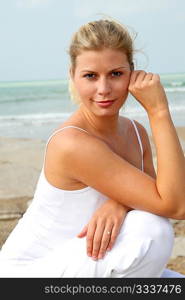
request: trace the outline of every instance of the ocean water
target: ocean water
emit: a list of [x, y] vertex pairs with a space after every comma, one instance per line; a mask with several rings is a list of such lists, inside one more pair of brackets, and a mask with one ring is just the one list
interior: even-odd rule
[[[55, 128], [56, 128], [63, 122], [77, 109], [77, 105], [73, 103], [70, 99], [67, 80], [50, 80], [46, 81], [38, 81], [0, 82], [0, 136], [14, 137], [19, 138], [36, 138], [46, 140]], [[179, 74], [160, 74], [161, 80], [166, 92], [173, 121], [176, 126], [185, 126], [185, 73]], [[150, 133], [150, 128], [147, 115], [143, 107], [131, 96], [129, 96], [123, 108], [121, 109], [120, 114], [136, 120], [143, 124]]]

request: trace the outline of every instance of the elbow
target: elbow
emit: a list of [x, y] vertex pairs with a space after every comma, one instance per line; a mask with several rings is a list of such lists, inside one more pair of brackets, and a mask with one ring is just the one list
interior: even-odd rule
[[183, 210], [179, 210], [175, 213], [173, 214], [171, 218], [177, 220], [185, 220], [185, 207]]
[[164, 206], [163, 207], [167, 214], [169, 218], [177, 220], [185, 220], [185, 191], [184, 186], [182, 187], [184, 188], [173, 191], [172, 190], [165, 191], [165, 196], [163, 197], [161, 197], [162, 202]]
[[177, 200], [176, 198], [173, 202], [173, 205], [169, 206], [169, 218], [177, 220], [185, 220], [185, 199], [182, 199], [184, 200], [180, 202], [180, 205], [178, 201], [175, 200]]

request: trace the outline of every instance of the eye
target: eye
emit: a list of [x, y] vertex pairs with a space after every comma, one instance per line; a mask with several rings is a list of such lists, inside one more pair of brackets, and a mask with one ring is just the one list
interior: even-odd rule
[[120, 77], [123, 73], [119, 71], [115, 71], [111, 73], [113, 77]]
[[94, 77], [97, 76], [93, 73], [88, 73], [83, 76], [84, 77], [90, 79], [96, 78]]

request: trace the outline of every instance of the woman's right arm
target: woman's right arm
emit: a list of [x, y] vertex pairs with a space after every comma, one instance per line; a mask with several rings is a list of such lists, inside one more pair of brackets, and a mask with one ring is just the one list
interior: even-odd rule
[[85, 184], [92, 187], [110, 198], [115, 200], [131, 208], [143, 210], [166, 217], [177, 219], [185, 219], [185, 161], [182, 149], [170, 115], [165, 94], [157, 75], [150, 79], [148, 74], [142, 72], [134, 71], [130, 85], [130, 91], [134, 96], [145, 108], [148, 114], [156, 147], [157, 159], [157, 172], [156, 179], [142, 172], [112, 151], [106, 143], [96, 138], [71, 128], [67, 135], [64, 133], [61, 151], [61, 162], [70, 172], [71, 177], [81, 181]]

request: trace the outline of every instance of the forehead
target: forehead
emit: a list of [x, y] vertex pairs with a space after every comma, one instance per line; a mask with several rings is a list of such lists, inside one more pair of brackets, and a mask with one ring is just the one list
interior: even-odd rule
[[78, 55], [76, 61], [76, 68], [82, 69], [86, 68], [91, 69], [105, 67], [103, 68], [113, 69], [123, 65], [128, 66], [128, 60], [126, 54], [123, 52], [118, 50], [108, 49], [105, 49], [101, 50], [85, 50]]

